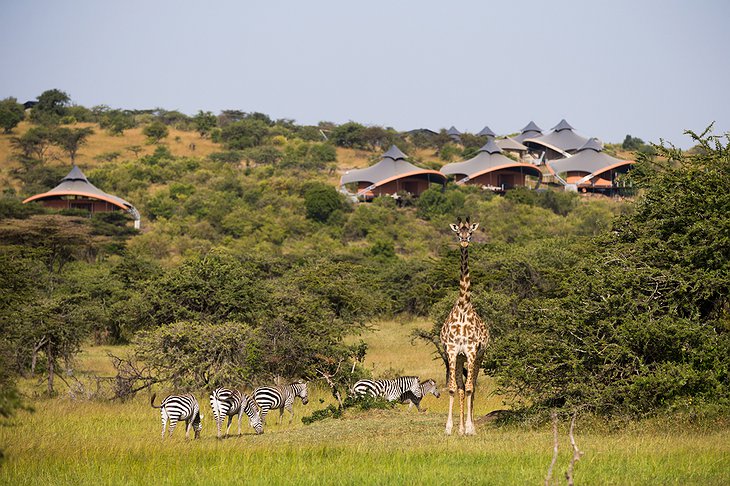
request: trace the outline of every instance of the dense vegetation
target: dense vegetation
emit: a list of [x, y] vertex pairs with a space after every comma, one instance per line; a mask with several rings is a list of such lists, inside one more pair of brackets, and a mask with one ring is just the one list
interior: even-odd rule
[[[515, 405], [536, 409], [588, 407], [595, 412], [641, 414], [697, 402], [724, 405], [730, 395], [728, 323], [729, 196], [725, 190], [730, 172], [728, 146], [706, 134], [696, 138], [700, 148], [689, 155], [664, 147], [646, 155], [632, 177], [644, 193], [634, 202], [581, 198], [575, 194], [516, 190], [501, 198], [469, 187], [434, 188], [397, 206], [390, 197], [354, 206], [333, 188], [338, 147], [377, 152], [394, 141], [406, 149], [425, 148], [445, 160], [479, 146], [476, 136], [457, 147], [441, 134], [428, 137], [354, 123], [309, 127], [255, 113], [226, 110], [217, 117], [202, 111], [193, 117], [162, 110], [143, 112], [70, 106], [67, 94], [53, 90], [42, 95], [31, 113], [32, 128], [12, 139], [15, 159], [11, 174], [20, 190], [8, 189], [0, 205], [0, 276], [3, 292], [0, 308], [0, 412], [7, 413], [19, 403], [12, 384], [18, 375], [44, 375], [51, 395], [55, 376], [72, 375], [73, 359], [84, 343], [133, 343], [133, 354], [119, 361], [121, 374], [132, 380], [162, 380], [179, 388], [194, 389], [220, 383], [258, 383], [276, 376], [309, 378], [327, 375], [346, 382], [341, 363], [361, 361], [366, 348], [352, 339], [377, 318], [401, 315], [432, 316], [434, 329], [419, 329], [416, 335], [432, 341], [458, 289], [459, 256], [447, 226], [458, 216], [469, 216], [483, 227], [472, 243], [471, 266], [475, 302], [495, 336], [484, 366]], [[140, 156], [137, 151], [98, 159], [85, 173], [96, 186], [134, 202], [143, 217], [144, 231], [132, 231], [120, 215], [53, 214], [37, 206], [19, 204], [21, 198], [54, 186], [69, 169], [47, 159], [49, 147], [58, 147], [68, 162], [79, 160], [91, 130], [63, 126], [77, 122], [94, 123], [115, 136], [140, 125], [155, 152]], [[220, 150], [207, 156], [174, 156], [165, 144], [171, 129], [191, 131], [218, 144]]]

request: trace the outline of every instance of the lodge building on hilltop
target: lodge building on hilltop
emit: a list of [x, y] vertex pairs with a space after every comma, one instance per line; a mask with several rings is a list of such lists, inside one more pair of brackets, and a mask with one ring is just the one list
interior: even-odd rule
[[489, 138], [487, 143], [479, 150], [476, 156], [466, 161], [448, 164], [441, 168], [441, 173], [447, 176], [454, 176], [457, 184], [466, 184], [475, 185], [498, 192], [504, 191], [511, 188], [528, 186], [527, 176], [533, 176], [536, 182], [535, 187], [539, 186], [542, 179], [542, 173], [540, 169], [532, 164], [515, 161], [504, 155], [494, 139]]
[[29, 197], [22, 202], [25, 203], [35, 201], [47, 207], [55, 209], [79, 209], [88, 211], [92, 214], [102, 212], [123, 211], [131, 215], [134, 219], [134, 227], [139, 230], [141, 218], [139, 211], [130, 203], [123, 199], [113, 195], [108, 194], [91, 184], [81, 170], [75, 164], [72, 169], [61, 181], [56, 187], [47, 192]]
[[618, 187], [616, 177], [629, 171], [636, 162], [625, 160], [621, 160], [604, 153], [602, 143], [596, 138], [591, 138], [571, 156], [556, 160], [548, 161], [546, 166], [550, 173], [568, 190], [585, 192], [589, 191], [612, 194]]
[[[348, 170], [340, 179], [340, 190], [355, 197], [359, 200], [370, 200], [377, 196], [388, 195], [392, 196], [402, 191], [417, 196], [429, 188], [432, 183], [437, 183], [442, 185], [446, 184], [446, 177], [438, 171], [420, 168], [406, 161], [407, 156], [399, 149], [394, 144], [388, 151], [383, 154], [380, 161], [368, 168]], [[347, 184], [356, 184], [356, 193], [354, 194], [346, 188]]]
[[523, 138], [519, 141], [525, 145], [531, 152], [540, 154], [539, 161], [547, 161], [561, 158], [572, 155], [588, 141], [588, 138], [575, 133], [574, 129], [564, 118], [559, 124], [552, 128], [552, 132], [544, 135]]

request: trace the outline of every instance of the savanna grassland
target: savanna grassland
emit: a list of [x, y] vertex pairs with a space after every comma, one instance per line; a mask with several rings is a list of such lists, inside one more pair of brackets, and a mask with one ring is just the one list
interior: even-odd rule
[[[348, 411], [342, 419], [328, 419], [304, 426], [299, 418], [333, 401], [328, 389], [315, 386], [308, 406], [296, 402], [294, 422], [275, 425], [276, 413], [271, 413], [265, 433], [257, 437], [245, 422], [241, 438], [236, 436], [222, 440], [216, 440], [209, 405], [203, 401], [204, 425], [201, 440], [184, 440], [184, 428], [178, 427], [172, 439], [160, 440], [159, 414], [142, 395], [127, 403], [75, 401], [65, 397], [34, 400], [35, 413], [20, 412], [15, 419], [0, 428], [0, 438], [6, 457], [0, 469], [0, 483], [9, 485], [52, 484], [309, 484], [446, 484], [454, 481], [472, 484], [542, 484], [552, 457], [552, 433], [549, 427], [498, 426], [480, 419], [477, 437], [445, 436], [443, 432], [448, 398], [428, 396], [422, 403], [426, 411], [420, 414], [401, 405], [392, 410]], [[607, 425], [594, 418], [578, 419], [575, 438], [584, 456], [575, 466], [576, 484], [721, 485], [730, 480], [730, 433], [726, 425], [664, 420]], [[394, 367], [443, 380], [443, 370], [425, 344], [409, 345], [409, 330], [425, 322], [378, 322], [376, 330], [364, 337], [371, 346], [366, 364], [378, 373]], [[482, 379], [476, 402], [477, 418], [503, 405], [492, 394], [491, 380]], [[90, 347], [80, 358], [80, 364], [97, 372], [112, 371], [103, 358], [108, 347]], [[560, 454], [554, 475], [560, 482], [572, 454], [568, 444], [567, 423], [560, 422]]]
[[[584, 454], [575, 467], [576, 484], [730, 484], [730, 199], [730, 145], [726, 136], [688, 133], [697, 145], [690, 151], [647, 145], [628, 134], [623, 144], [605, 144], [606, 151], [625, 159], [639, 158], [630, 173], [617, 176], [620, 197], [572, 193], [546, 180], [539, 190], [513, 188], [500, 195], [471, 185], [435, 184], [417, 197], [406, 192], [360, 204], [337, 190], [343, 172], [369, 166], [394, 143], [419, 166], [432, 169], [474, 156], [487, 138], [464, 133], [458, 143], [442, 132], [407, 132], [356, 123], [305, 125], [238, 110], [190, 115], [161, 109], [129, 110], [72, 105], [66, 92], [47, 90], [29, 112], [12, 97], [0, 104], [0, 241], [0, 484], [406, 484], [543, 484], [553, 454], [551, 412], [559, 416], [559, 455], [552, 484], [562, 484], [572, 453], [568, 438], [569, 418], [576, 417], [575, 440]], [[480, 225], [469, 245], [471, 303], [491, 330], [475, 401], [478, 436], [444, 435], [447, 407], [439, 330], [458, 296], [462, 255], [449, 225], [466, 216]], [[276, 424], [276, 412], [260, 437], [245, 423], [243, 436], [216, 440], [207, 394], [218, 385], [252, 388], [278, 379], [310, 381], [310, 404], [295, 403], [295, 421]], [[412, 375], [435, 379], [443, 396], [423, 399], [424, 413], [383, 404], [336, 409], [332, 390], [346, 391], [357, 379]], [[23, 199], [54, 187], [76, 163], [97, 188], [131, 202], [141, 213], [141, 231], [121, 212], [91, 214], [81, 209], [54, 210]], [[180, 425], [172, 439], [160, 440], [160, 412], [150, 407], [150, 395], [193, 391], [204, 413], [202, 439], [186, 441]]]

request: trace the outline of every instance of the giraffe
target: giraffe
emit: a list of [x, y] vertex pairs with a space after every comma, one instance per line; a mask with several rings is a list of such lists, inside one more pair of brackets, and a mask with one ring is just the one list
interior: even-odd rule
[[[459, 297], [443, 325], [440, 334], [440, 339], [448, 359], [447, 370], [449, 397], [449, 411], [445, 430], [447, 435], [451, 435], [453, 424], [453, 412], [454, 396], [458, 387], [460, 406], [460, 434], [472, 435], [476, 433], [473, 421], [473, 393], [483, 354], [489, 341], [489, 331], [473, 307], [471, 301], [468, 261], [468, 248], [473, 232], [479, 227], [478, 223], [470, 224], [468, 217], [465, 222], [459, 218], [457, 224], [450, 224], [451, 228], [457, 235], [461, 251], [461, 272]], [[466, 364], [466, 382], [464, 384], [463, 369]], [[464, 407], [465, 400], [467, 409], [465, 424]]]

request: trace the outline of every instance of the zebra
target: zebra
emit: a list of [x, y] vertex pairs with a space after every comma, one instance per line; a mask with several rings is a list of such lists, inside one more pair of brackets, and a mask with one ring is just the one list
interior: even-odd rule
[[409, 390], [402, 394], [399, 399], [402, 404], [409, 403], [409, 411], [414, 404], [420, 413], [421, 412], [420, 405], [421, 400], [429, 393], [433, 394], [437, 398], [441, 397], [434, 379], [429, 379], [420, 384], [421, 395], [419, 398]]
[[265, 418], [269, 410], [278, 408], [280, 412], [278, 423], [282, 420], [285, 408], [291, 415], [289, 423], [291, 423], [294, 416], [292, 407], [295, 397], [299, 397], [305, 406], [308, 402], [308, 396], [307, 383], [301, 382], [297, 382], [288, 385], [280, 386], [271, 386], [259, 387], [255, 389], [253, 396], [260, 409], [260, 415], [261, 419], [265, 424]]
[[258, 408], [252, 398], [238, 390], [219, 387], [214, 390], [210, 396], [210, 401], [214, 419], [217, 425], [217, 437], [221, 438], [221, 430], [224, 419], [227, 415], [228, 419], [226, 434], [227, 437], [234, 416], [238, 415], [238, 435], [241, 435], [241, 423], [243, 412], [249, 417], [249, 423], [258, 435], [263, 433], [263, 425], [260, 417]]
[[361, 396], [366, 394], [382, 397], [389, 401], [394, 401], [399, 399], [401, 395], [409, 391], [416, 397], [420, 398], [422, 395], [418, 378], [414, 376], [402, 376], [394, 379], [376, 380], [360, 380], [353, 385], [352, 390], [353, 394]]
[[198, 402], [192, 394], [176, 395], [168, 395], [162, 402], [160, 406], [155, 406], [154, 401], [157, 394], [153, 394], [150, 402], [152, 407], [160, 409], [162, 424], [162, 439], [165, 439], [165, 430], [169, 419], [169, 436], [171, 437], [178, 421], [184, 420], [186, 424], [186, 439], [189, 438], [190, 429], [193, 428], [195, 432], [195, 439], [199, 438], [202, 427], [202, 420], [203, 416], [201, 415]]

